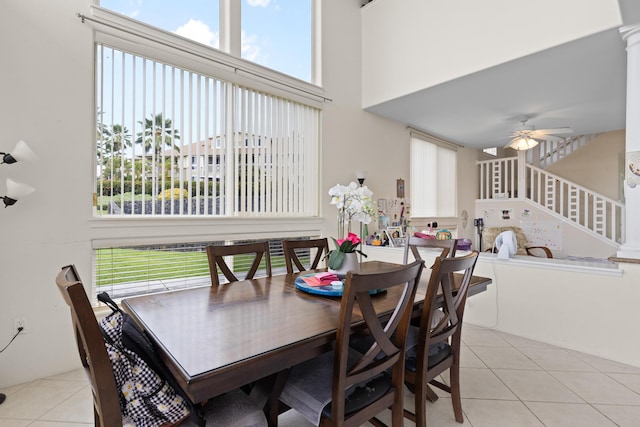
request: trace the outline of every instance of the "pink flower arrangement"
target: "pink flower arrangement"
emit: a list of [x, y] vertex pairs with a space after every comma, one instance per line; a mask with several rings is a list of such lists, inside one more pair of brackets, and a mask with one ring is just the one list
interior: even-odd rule
[[360, 238], [354, 233], [349, 232], [347, 237], [344, 239], [338, 239], [332, 238], [337, 248], [329, 253], [329, 268], [334, 269], [338, 269], [342, 264], [346, 253], [352, 253], [356, 252], [365, 257], [368, 256], [356, 248], [362, 243]]

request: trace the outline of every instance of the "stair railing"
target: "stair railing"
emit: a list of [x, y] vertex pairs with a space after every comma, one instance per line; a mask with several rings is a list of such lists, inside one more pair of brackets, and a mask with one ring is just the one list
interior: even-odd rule
[[615, 244], [620, 244], [624, 235], [624, 205], [619, 202], [532, 165], [526, 164], [524, 156], [477, 162], [480, 169], [480, 199], [514, 199], [527, 200], [554, 215], [570, 221], [578, 227]]
[[527, 152], [527, 160], [529, 163], [542, 168], [547, 168], [563, 158], [574, 152], [596, 138], [599, 134], [588, 134], [568, 137], [558, 141], [543, 140], [535, 147]]

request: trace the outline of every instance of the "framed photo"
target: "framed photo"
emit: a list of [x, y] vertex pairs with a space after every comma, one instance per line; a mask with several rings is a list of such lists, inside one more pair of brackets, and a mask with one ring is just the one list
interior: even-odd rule
[[397, 179], [396, 188], [397, 186], [397, 198], [405, 198], [405, 186], [404, 179]]
[[404, 245], [405, 237], [401, 226], [390, 226], [385, 229], [386, 233], [389, 238], [389, 247], [400, 247]]

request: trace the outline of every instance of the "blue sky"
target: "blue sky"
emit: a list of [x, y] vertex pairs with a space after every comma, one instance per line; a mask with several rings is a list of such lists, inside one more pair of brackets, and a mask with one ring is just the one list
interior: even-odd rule
[[[310, 82], [311, 56], [311, 0], [242, 0], [242, 57], [257, 63]], [[218, 47], [219, 19], [219, 0], [100, 0], [101, 6], [166, 30], [214, 47]]]

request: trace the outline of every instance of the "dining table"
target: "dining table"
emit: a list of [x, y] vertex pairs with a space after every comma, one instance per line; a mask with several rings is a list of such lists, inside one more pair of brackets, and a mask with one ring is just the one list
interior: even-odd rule
[[[268, 378], [332, 349], [337, 330], [340, 307], [340, 297], [318, 295], [300, 290], [295, 285], [297, 277], [305, 273], [280, 274], [214, 286], [199, 287], [127, 298], [122, 300], [122, 306], [148, 334], [156, 347], [159, 356], [171, 372], [183, 390], [193, 402], [201, 402], [242, 386]], [[381, 316], [390, 314], [394, 309], [397, 296], [393, 290], [381, 293], [373, 297], [376, 312]], [[361, 273], [381, 272], [400, 267], [398, 264], [379, 261], [361, 263]], [[419, 316], [430, 275], [425, 268], [414, 302], [415, 317]], [[468, 295], [473, 295], [485, 291], [492, 279], [473, 276]], [[356, 329], [363, 318], [355, 314], [352, 328]]]

